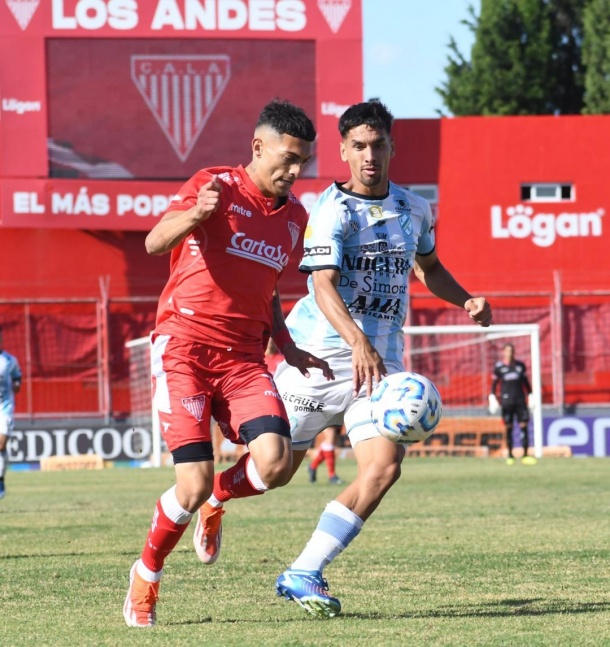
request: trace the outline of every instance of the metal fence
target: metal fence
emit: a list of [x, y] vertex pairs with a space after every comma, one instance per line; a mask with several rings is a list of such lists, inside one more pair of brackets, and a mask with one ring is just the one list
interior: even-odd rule
[[[102, 294], [99, 298], [30, 300], [0, 300], [0, 324], [3, 328], [5, 349], [17, 357], [21, 365], [24, 377], [21, 391], [17, 398], [16, 416], [27, 419], [89, 417], [117, 420], [131, 417], [129, 352], [124, 343], [148, 335], [154, 326], [157, 298], [149, 297], [109, 298]], [[494, 324], [536, 323], [540, 326], [543, 402], [561, 409], [581, 405], [607, 405], [610, 401], [610, 291], [586, 292], [563, 292], [558, 288], [554, 292], [521, 294], [496, 293], [488, 296], [494, 307]], [[428, 295], [413, 295], [409, 325], [446, 325], [467, 323], [462, 312]]]

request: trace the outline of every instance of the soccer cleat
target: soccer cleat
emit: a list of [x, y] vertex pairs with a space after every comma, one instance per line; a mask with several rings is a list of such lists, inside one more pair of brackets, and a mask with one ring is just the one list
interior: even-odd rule
[[339, 476], [335, 475], [328, 479], [329, 484], [334, 485], [340, 485], [344, 483], [344, 482]]
[[315, 483], [317, 479], [317, 475], [316, 468], [314, 468], [310, 465], [307, 469], [308, 469], [309, 481], [311, 483]]
[[521, 461], [523, 465], [534, 465], [538, 462], [536, 458], [532, 456], [524, 456]]
[[204, 563], [210, 565], [214, 563], [218, 558], [220, 552], [222, 536], [222, 516], [225, 511], [222, 507], [216, 508], [206, 502], [199, 510], [197, 523], [193, 539], [194, 546], [198, 557]]
[[155, 625], [156, 621], [156, 605], [159, 596], [158, 594], [160, 582], [151, 583], [143, 579], [137, 572], [137, 565], [139, 560], [136, 560], [130, 571], [130, 584], [124, 604], [123, 611], [124, 618], [127, 625], [133, 627], [151, 627]]
[[506, 464], [511, 466], [515, 464], [515, 459], [512, 457], [508, 457], [506, 461]]
[[338, 599], [330, 596], [325, 592], [329, 590], [328, 582], [322, 577], [321, 571], [304, 571], [288, 569], [277, 578], [276, 585], [276, 591], [277, 595], [296, 602], [309, 613], [318, 617], [332, 618], [341, 612], [341, 604]]

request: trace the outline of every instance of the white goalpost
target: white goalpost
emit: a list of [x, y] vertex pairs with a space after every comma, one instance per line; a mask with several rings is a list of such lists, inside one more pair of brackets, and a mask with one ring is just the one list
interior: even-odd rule
[[151, 381], [152, 375], [150, 353], [150, 337], [142, 337], [125, 343], [129, 353], [131, 421], [133, 425], [137, 424], [151, 430], [152, 444], [149, 462], [152, 467], [160, 467], [162, 462], [162, 442], [159, 419], [152, 398], [152, 385]]
[[541, 458], [543, 444], [541, 363], [540, 346], [540, 332], [538, 324], [501, 324], [483, 328], [477, 325], [451, 325], [405, 326], [405, 350], [404, 361], [406, 369], [423, 374], [435, 383], [443, 396], [443, 416], [473, 415], [478, 416], [487, 415], [487, 401], [493, 368], [496, 361], [500, 359], [503, 345], [510, 342], [515, 346], [515, 357], [526, 364], [532, 387], [534, 405], [531, 415], [535, 456]]

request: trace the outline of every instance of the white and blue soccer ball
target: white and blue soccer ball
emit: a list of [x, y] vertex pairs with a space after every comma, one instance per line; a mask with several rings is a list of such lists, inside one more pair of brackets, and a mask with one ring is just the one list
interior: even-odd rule
[[435, 431], [442, 414], [442, 403], [440, 395], [434, 384], [427, 377], [411, 372], [401, 372], [387, 376], [378, 383], [371, 396], [371, 411], [372, 421], [383, 436], [396, 443], [410, 444], [425, 440]]

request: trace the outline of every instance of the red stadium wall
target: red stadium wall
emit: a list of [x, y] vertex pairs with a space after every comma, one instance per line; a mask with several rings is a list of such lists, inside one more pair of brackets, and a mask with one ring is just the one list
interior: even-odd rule
[[[248, 162], [251, 128], [264, 101], [278, 95], [302, 104], [315, 118], [319, 136], [309, 176], [296, 184], [297, 195], [308, 206], [333, 179], [347, 179], [347, 168], [339, 159], [338, 117], [347, 105], [362, 100], [362, 12], [359, 0], [183, 0], [173, 3], [114, 0], [50, 0], [38, 3], [0, 3], [0, 322], [7, 326], [6, 340], [18, 354], [25, 349], [25, 317], [38, 327], [28, 332], [41, 357], [31, 357], [35, 394], [42, 408], [70, 406], [48, 384], [64, 379], [47, 355], [62, 339], [81, 375], [112, 376], [114, 413], [128, 411], [127, 367], [123, 341], [147, 333], [154, 317], [154, 302], [167, 278], [168, 259], [147, 256], [142, 242], [183, 179], [204, 164]], [[498, 323], [539, 321], [543, 336], [545, 401], [601, 402], [610, 390], [610, 361], [602, 340], [609, 332], [608, 276], [610, 272], [606, 179], [610, 172], [610, 117], [473, 118], [400, 120], [395, 123], [396, 150], [391, 176], [399, 184], [438, 184], [437, 242], [440, 258], [471, 291], [494, 297]], [[162, 96], [151, 89], [166, 74], [174, 75], [190, 90], [194, 82], [209, 83], [205, 110], [194, 119], [184, 94], [163, 113]], [[459, 312], [424, 296], [426, 289], [414, 281], [413, 322], [464, 323]], [[569, 183], [574, 189], [570, 202], [522, 202], [522, 183]], [[109, 308], [100, 314], [95, 304], [73, 305], [65, 322], [48, 302], [14, 308], [8, 301], [101, 299]], [[280, 282], [287, 309], [305, 289], [305, 278], [297, 272], [294, 261]], [[108, 406], [97, 387], [90, 387], [86, 378], [77, 385], [88, 409]], [[565, 367], [565, 390], [556, 389], [552, 363]], [[101, 325], [108, 340], [81, 338]]]
[[[438, 243], [447, 266], [458, 271], [467, 283], [484, 292], [508, 290], [519, 292], [553, 288], [554, 271], [560, 270], [564, 290], [585, 290], [608, 289], [610, 265], [610, 225], [607, 221], [608, 203], [608, 174], [610, 170], [610, 117], [563, 116], [559, 117], [522, 117], [442, 119], [440, 152]], [[521, 200], [521, 185], [530, 183], [565, 183], [573, 185], [574, 200], [558, 202], [526, 202]]]

